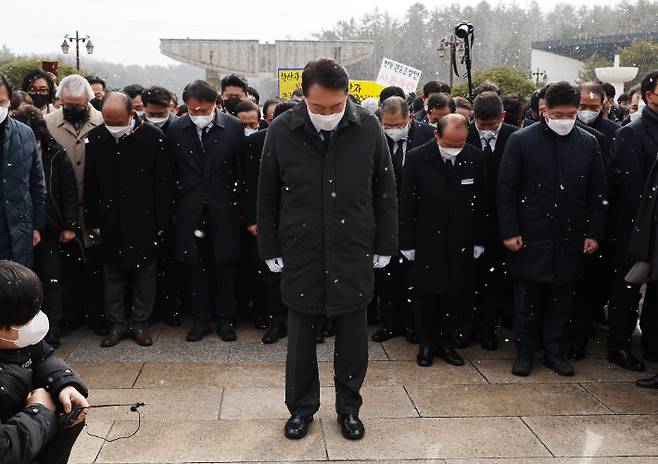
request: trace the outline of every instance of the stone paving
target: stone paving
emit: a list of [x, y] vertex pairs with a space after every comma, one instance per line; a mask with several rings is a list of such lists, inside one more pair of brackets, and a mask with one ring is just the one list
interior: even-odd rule
[[[420, 368], [414, 363], [417, 347], [399, 338], [380, 344], [371, 342], [369, 371], [363, 388], [364, 404], [361, 414], [367, 429], [365, 439], [355, 443], [343, 439], [335, 419], [331, 366], [333, 338], [318, 347], [323, 404], [305, 439], [291, 442], [283, 437], [282, 429], [288, 414], [284, 404], [285, 339], [274, 345], [260, 344], [262, 333], [242, 324], [235, 343], [223, 343], [214, 335], [194, 345], [183, 341], [190, 322], [178, 328], [153, 326], [154, 346], [142, 349], [129, 339], [112, 349], [100, 348], [99, 339], [82, 329], [66, 339], [58, 352], [81, 374], [91, 388], [90, 403], [124, 403], [143, 402], [141, 430], [133, 438], [106, 443], [83, 432], [72, 454], [70, 463], [313, 462], [387, 462], [461, 464], [658, 464], [658, 392], [639, 389], [632, 384], [639, 376], [610, 365], [605, 359], [604, 341], [593, 341], [589, 358], [576, 364], [576, 377], [561, 378], [539, 365], [531, 378], [515, 378], [510, 371], [514, 352], [511, 340], [501, 340], [501, 350], [488, 353], [475, 346], [461, 351], [467, 360], [465, 367], [451, 367], [439, 360], [430, 368]], [[92, 410], [88, 417], [88, 432], [110, 439], [130, 434], [137, 428], [137, 416], [124, 407]], [[658, 365], [649, 364], [649, 373], [658, 370]]]

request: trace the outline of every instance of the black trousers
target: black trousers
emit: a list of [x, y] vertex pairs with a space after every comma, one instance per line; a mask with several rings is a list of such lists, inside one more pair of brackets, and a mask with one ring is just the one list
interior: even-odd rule
[[[154, 260], [137, 268], [126, 270], [115, 264], [108, 261], [104, 264], [105, 302], [106, 318], [111, 327], [125, 333], [131, 329], [144, 329], [148, 324], [154, 306], [156, 294], [157, 262]], [[131, 285], [132, 295], [132, 302], [130, 316], [126, 318], [126, 291], [129, 284]]]
[[52, 439], [47, 442], [35, 459], [31, 464], [67, 464], [74, 444], [84, 427], [84, 422], [70, 428], [62, 428], [61, 426]]
[[561, 356], [564, 350], [564, 342], [567, 332], [570, 318], [574, 284], [568, 284], [559, 285], [548, 283], [538, 283], [519, 279], [514, 279], [514, 333], [517, 351], [518, 355], [533, 355], [540, 350], [540, 340], [543, 340], [543, 347], [545, 354]]
[[642, 334], [642, 348], [645, 354], [658, 356], [658, 282], [651, 282], [647, 284], [640, 320], [640, 326]]
[[103, 278], [102, 274], [103, 264], [103, 258], [102, 245], [92, 246], [84, 249], [78, 240], [74, 240], [66, 244], [62, 245], [63, 257], [64, 312], [63, 317], [64, 321], [73, 323], [80, 322], [84, 319], [93, 324], [97, 324], [104, 319], [103, 290]]
[[375, 270], [376, 286], [378, 292], [380, 305], [382, 326], [389, 327], [395, 329], [414, 328], [414, 311], [415, 297], [410, 280], [409, 275], [410, 268], [412, 264], [402, 256], [398, 257], [393, 257], [389, 265], [382, 269]]
[[43, 287], [43, 309], [49, 319], [50, 327], [49, 333], [59, 336], [59, 331], [64, 309], [64, 293], [62, 280], [63, 276], [63, 255], [60, 242], [57, 238], [44, 236], [41, 242], [34, 248], [34, 268], [42, 283]]
[[421, 345], [435, 345], [437, 342], [443, 346], [452, 346], [453, 342], [453, 337], [456, 327], [456, 322], [458, 315], [462, 313], [467, 302], [473, 299], [467, 295], [435, 294], [419, 294], [416, 315], [416, 326], [419, 336]]
[[264, 317], [267, 313], [265, 292], [264, 285], [260, 272], [260, 259], [258, 258], [257, 243], [256, 237], [243, 230], [241, 234], [241, 255], [237, 264], [236, 287], [236, 294], [238, 306], [238, 311], [242, 316], [256, 318]]
[[[321, 316], [309, 315], [290, 310], [288, 314], [288, 342], [286, 366], [286, 404], [291, 414], [298, 414], [308, 417], [312, 416], [320, 408], [320, 384], [316, 348], [316, 338], [319, 324], [323, 321]], [[366, 308], [343, 315], [331, 319], [335, 333], [334, 377], [336, 396], [336, 413], [341, 414], [358, 414], [362, 401], [360, 390], [368, 367], [368, 341]]]
[[158, 263], [157, 290], [156, 303], [153, 315], [153, 319], [169, 318], [183, 312], [185, 289], [184, 266], [175, 261], [175, 244], [172, 231], [171, 235], [164, 239], [162, 249], [162, 255]]
[[513, 287], [511, 278], [504, 268], [503, 259], [504, 253], [500, 250], [491, 251], [485, 248], [485, 252], [476, 262], [476, 274], [478, 293], [475, 306], [476, 310], [474, 319], [471, 323], [461, 324], [465, 331], [478, 330], [482, 333], [493, 334], [497, 330], [500, 318], [511, 326], [513, 310]]
[[630, 348], [633, 334], [636, 327], [639, 313], [639, 304], [641, 297], [640, 290], [641, 286], [628, 284], [624, 280], [626, 273], [630, 268], [630, 263], [617, 263], [614, 269], [610, 295], [610, 299], [608, 311], [609, 329], [608, 350], [615, 350]]

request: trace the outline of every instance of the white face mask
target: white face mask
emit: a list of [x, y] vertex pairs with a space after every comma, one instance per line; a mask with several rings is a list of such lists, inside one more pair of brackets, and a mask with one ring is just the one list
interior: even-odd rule
[[438, 123], [436, 122], [432, 123], [429, 123], [429, 125], [435, 127], [433, 128], [437, 128]]
[[399, 142], [399, 141], [408, 137], [409, 129], [409, 123], [403, 127], [391, 128], [385, 129], [385, 134], [395, 142]]
[[459, 155], [463, 149], [464, 148], [456, 148], [444, 147], [440, 145], [439, 146], [439, 150], [441, 154], [443, 157], [451, 160], [455, 158]]
[[14, 340], [10, 340], [0, 337], [0, 340], [8, 342], [14, 345], [18, 348], [22, 348], [36, 344], [44, 339], [49, 329], [49, 321], [47, 315], [40, 310], [35, 317], [22, 327], [11, 327], [11, 330], [18, 332], [18, 337]]
[[110, 126], [106, 124], [106, 128], [115, 139], [117, 141], [122, 137], [130, 133], [132, 129], [132, 123], [124, 126]]
[[324, 115], [318, 114], [313, 113], [307, 108], [310, 119], [316, 130], [319, 131], [321, 130], [332, 131], [336, 128], [338, 124], [342, 119], [345, 112], [346, 106], [344, 106], [342, 111], [328, 115]]
[[162, 127], [166, 122], [169, 118], [168, 116], [162, 117], [150, 117], [146, 114], [146, 120], [150, 123], [155, 125], [158, 127]]
[[600, 112], [587, 110], [579, 110], [577, 114], [578, 119], [583, 123], [587, 125], [594, 121], [598, 116]]
[[138, 111], [135, 111], [136, 114], [139, 119], [140, 117], [140, 119], [144, 117], [145, 112], [142, 110]]
[[482, 130], [478, 128], [476, 123], [476, 128], [479, 134], [480, 138], [490, 139], [491, 138], [497, 136], [498, 133], [502, 125], [502, 121], [495, 130]]
[[211, 114], [203, 116], [194, 116], [190, 115], [190, 118], [195, 125], [200, 129], [201, 129], [207, 126], [213, 121], [214, 117], [214, 110]]
[[8, 107], [3, 106], [1, 107], [0, 108], [0, 123], [4, 122], [8, 114]]
[[640, 119], [642, 115], [643, 110], [646, 105], [642, 99], [640, 99], [638, 103], [638, 110], [635, 112], [630, 114], [630, 120], [633, 121]]
[[561, 136], [565, 136], [569, 134], [572, 130], [575, 124], [576, 120], [574, 119], [554, 119], [546, 118], [546, 122], [549, 128], [557, 134]]
[[248, 136], [256, 132], [258, 132], [258, 129], [250, 128], [245, 128], [244, 130], [245, 136]]

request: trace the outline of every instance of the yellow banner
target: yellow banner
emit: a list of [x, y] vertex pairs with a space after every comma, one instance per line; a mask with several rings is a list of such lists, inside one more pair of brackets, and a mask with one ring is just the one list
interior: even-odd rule
[[[302, 73], [303, 69], [288, 69], [278, 68], [279, 97], [283, 99], [291, 99], [293, 92], [297, 89], [301, 89]], [[381, 85], [374, 81], [354, 80], [349, 80], [349, 93], [357, 98], [359, 102], [367, 98], [372, 97], [379, 99], [380, 92], [385, 86]]]

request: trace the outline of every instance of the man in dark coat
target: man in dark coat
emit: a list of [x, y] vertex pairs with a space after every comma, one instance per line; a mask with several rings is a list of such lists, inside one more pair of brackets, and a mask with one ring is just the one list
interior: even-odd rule
[[[380, 302], [382, 325], [380, 329], [372, 335], [372, 340], [376, 342], [382, 342], [404, 333], [408, 341], [418, 343], [414, 328], [414, 314], [415, 298], [409, 278], [410, 262], [402, 255], [398, 253], [385, 268], [376, 271], [376, 284]], [[396, 181], [398, 199], [402, 183], [402, 173], [408, 152], [434, 139], [434, 127], [416, 120], [409, 118], [409, 109], [406, 101], [398, 96], [391, 96], [381, 102], [380, 115], [386, 136], [386, 140], [391, 154]]]
[[[271, 271], [261, 259], [258, 254], [257, 243], [253, 243], [256, 246], [249, 250], [254, 267], [258, 270], [258, 278], [267, 301], [268, 328], [261, 341], [266, 344], [274, 343], [287, 334], [287, 309], [281, 299], [280, 281], [281, 274]], [[243, 212], [244, 222], [247, 226], [247, 232], [255, 238], [258, 234], [257, 221], [257, 197], [260, 162], [267, 132], [266, 128], [250, 135], [247, 139], [247, 147], [244, 165], [244, 203]], [[289, 101], [278, 102], [275, 108], [270, 121], [296, 106], [297, 102]]]
[[31, 464], [36, 463], [63, 464], [67, 463], [73, 446], [84, 425], [85, 409], [72, 428], [64, 428], [59, 425], [56, 412], [70, 412], [73, 406], [89, 407], [87, 400], [88, 391], [81, 379], [66, 363], [54, 355], [54, 350], [43, 339], [48, 330], [48, 318], [40, 310], [43, 296], [41, 283], [34, 272], [16, 263], [2, 260], [0, 264], [0, 337], [0, 384], [2, 388], [2, 400], [0, 404], [0, 464]]
[[476, 262], [477, 274], [477, 287], [476, 312], [464, 314], [455, 337], [455, 347], [466, 347], [479, 333], [481, 346], [486, 350], [495, 350], [499, 346], [496, 334], [499, 315], [511, 322], [512, 308], [512, 282], [504, 264], [506, 252], [500, 240], [496, 210], [496, 187], [500, 162], [509, 136], [519, 129], [503, 122], [505, 115], [501, 98], [496, 92], [488, 91], [478, 95], [474, 101], [474, 122], [470, 124], [467, 143], [483, 150], [487, 184], [486, 201], [486, 229], [483, 256]]
[[[175, 256], [174, 225], [172, 220], [165, 229], [162, 239], [162, 250], [158, 270], [157, 295], [153, 318], [162, 318], [167, 325], [174, 326], [180, 326], [181, 320], [179, 304], [183, 305], [184, 281], [184, 271], [179, 263], [176, 263]], [[179, 118], [169, 109], [172, 96], [170, 91], [162, 87], [153, 86], [144, 90], [141, 96], [144, 107], [144, 120], [158, 127], [166, 136], [169, 126]]]
[[417, 326], [420, 333], [420, 349], [416, 361], [421, 366], [431, 366], [434, 356], [440, 357], [450, 364], [460, 366], [464, 364], [463, 358], [453, 349], [453, 337], [456, 317], [462, 307], [473, 303], [475, 287], [475, 261], [483, 252], [486, 201], [485, 168], [483, 154], [480, 150], [466, 143], [469, 122], [461, 115], [451, 114], [438, 121], [436, 138], [410, 152], [403, 173], [403, 181], [400, 199], [400, 247], [404, 256], [415, 263], [412, 272], [412, 281], [418, 300]]
[[9, 259], [30, 267], [33, 263], [33, 247], [41, 241], [40, 231], [45, 228], [45, 186], [42, 162], [38, 152], [34, 135], [29, 127], [8, 117], [8, 110], [11, 93], [11, 88], [5, 76], [0, 73], [0, 175], [3, 181], [0, 191], [0, 259]]
[[606, 178], [605, 167], [596, 138], [574, 126], [580, 98], [578, 90], [564, 81], [550, 86], [546, 93], [546, 104], [543, 121], [515, 133], [509, 138], [501, 163], [498, 181], [497, 200], [500, 232], [507, 249], [511, 251], [508, 258], [510, 272], [514, 280], [514, 326], [517, 354], [512, 373], [524, 377], [531, 373], [535, 352], [540, 349], [539, 327], [541, 322], [543, 333], [544, 364], [562, 375], [574, 375], [573, 368], [564, 356], [563, 343], [571, 313], [571, 301], [574, 284], [583, 272], [584, 263], [583, 254], [594, 254], [605, 234], [606, 214]]
[[[658, 78], [658, 70], [646, 75], [641, 84], [641, 97], [646, 104], [639, 119], [634, 120], [619, 130], [615, 141], [613, 158], [615, 176], [613, 190], [615, 194], [613, 208], [613, 235], [611, 240], [613, 264], [613, 279], [609, 309], [610, 336], [608, 342], [608, 360], [626, 369], [637, 371], [642, 371], [646, 367], [634, 355], [631, 350], [631, 338], [637, 324], [638, 308], [640, 297], [640, 286], [626, 283], [624, 278], [633, 263], [626, 257], [626, 251], [634, 226], [634, 222], [647, 178], [658, 154], [658, 89], [656, 82]], [[658, 360], [658, 334], [653, 324], [658, 324], [658, 284], [652, 282], [648, 285], [643, 305], [641, 324], [642, 334], [642, 346], [645, 359], [653, 361]]]
[[234, 324], [235, 312], [235, 281], [236, 263], [239, 257], [241, 223], [239, 197], [241, 182], [239, 171], [245, 147], [244, 129], [239, 119], [216, 110], [217, 91], [205, 81], [194, 81], [186, 87], [183, 97], [188, 109], [188, 114], [174, 122], [170, 127], [167, 134], [168, 143], [173, 155], [176, 173], [175, 214], [176, 260], [187, 266], [190, 309], [194, 317], [194, 322], [185, 340], [192, 342], [199, 341], [210, 332], [211, 309], [212, 305], [218, 333], [223, 341], [236, 341]]
[[258, 192], [258, 241], [260, 254], [272, 271], [282, 271], [281, 287], [283, 301], [288, 308], [288, 348], [286, 366], [286, 403], [292, 416], [284, 426], [287, 438], [300, 438], [306, 435], [308, 426], [319, 407], [320, 387], [316, 350], [317, 323], [323, 316], [332, 319], [335, 332], [335, 372], [336, 408], [343, 435], [350, 439], [361, 439], [366, 431], [358, 416], [362, 400], [359, 391], [367, 370], [368, 344], [366, 309], [372, 298], [374, 287], [374, 267], [384, 267], [397, 251], [397, 204], [393, 166], [381, 125], [374, 115], [347, 99], [349, 84], [347, 73], [341, 64], [331, 59], [321, 58], [308, 62], [302, 74], [302, 89], [307, 100], [274, 120], [268, 129], [261, 162]]
[[[586, 355], [586, 347], [589, 339], [594, 333], [593, 320], [605, 322], [605, 307], [608, 302], [613, 270], [610, 258], [609, 245], [604, 241], [597, 252], [585, 258], [585, 271], [583, 277], [576, 285], [576, 293], [574, 299], [574, 312], [572, 320], [568, 358], [575, 360], [582, 360]], [[579, 85], [581, 98], [578, 113], [578, 123], [584, 125], [580, 126], [596, 136], [601, 148], [606, 167], [610, 167], [612, 163], [611, 152], [617, 131], [621, 126], [604, 116], [604, 103], [606, 99], [606, 93], [603, 86], [597, 82], [586, 82]], [[609, 193], [609, 202], [614, 203], [613, 192]]]
[[59, 348], [60, 342], [59, 336], [64, 307], [64, 297], [62, 281], [64, 252], [61, 246], [75, 239], [79, 228], [79, 210], [77, 185], [72, 164], [64, 148], [50, 135], [40, 109], [30, 105], [24, 105], [14, 112], [13, 118], [30, 126], [37, 139], [37, 145], [43, 164], [47, 196], [46, 225], [42, 235], [42, 240], [35, 248], [34, 268], [44, 285], [44, 312], [49, 316], [50, 326], [46, 341], [55, 348]]
[[[151, 346], [152, 340], [146, 330], [155, 300], [159, 240], [171, 216], [171, 165], [163, 133], [153, 125], [143, 123], [134, 113], [130, 97], [122, 92], [110, 92], [105, 95], [102, 108], [105, 124], [90, 131], [86, 154], [85, 177], [85, 193], [86, 223], [90, 228], [98, 230], [104, 242], [104, 277], [106, 317], [112, 328], [101, 344], [105, 347], [114, 346], [129, 334], [142, 346]], [[133, 301], [130, 317], [126, 318], [125, 293], [129, 280], [132, 284]]]

